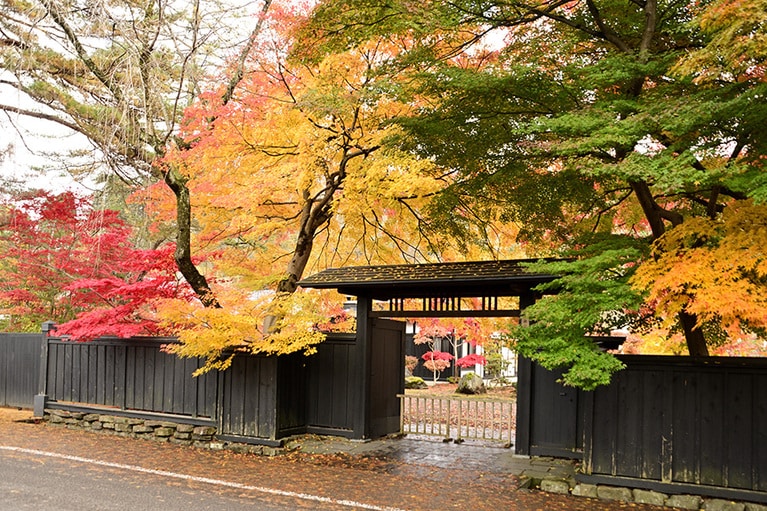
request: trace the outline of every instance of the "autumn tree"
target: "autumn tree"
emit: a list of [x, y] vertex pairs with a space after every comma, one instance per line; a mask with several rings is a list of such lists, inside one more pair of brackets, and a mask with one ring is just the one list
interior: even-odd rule
[[[377, 262], [422, 261], [440, 257], [452, 248], [447, 239], [431, 237], [420, 209], [428, 196], [444, 186], [438, 170], [430, 161], [391, 147], [383, 148], [383, 141], [399, 132], [389, 121], [408, 112], [414, 105], [396, 99], [391, 90], [396, 84], [384, 71], [401, 50], [401, 45], [383, 38], [340, 55], [332, 55], [315, 63], [286, 59], [298, 21], [274, 8], [268, 24], [276, 39], [262, 42], [247, 64], [249, 71], [228, 105], [205, 101], [189, 111], [183, 134], [190, 148], [168, 155], [169, 164], [184, 169], [199, 230], [194, 243], [200, 253], [215, 253], [215, 270], [228, 289], [218, 286], [216, 292], [226, 310], [213, 312], [173, 306], [175, 321], [183, 323], [182, 310], [188, 320], [176, 353], [207, 357], [215, 362], [222, 350], [236, 346], [257, 352], [282, 353], [301, 345], [295, 338], [302, 338], [308, 349], [322, 338], [309, 336], [304, 325], [323, 322], [311, 313], [319, 308], [302, 302], [303, 318], [282, 316], [292, 302], [307, 300], [295, 287], [308, 268], [321, 269], [334, 265]], [[259, 295], [246, 301], [221, 299], [229, 292]], [[149, 196], [161, 211], [164, 198], [150, 191]], [[231, 336], [230, 320], [241, 325]], [[248, 328], [243, 326], [244, 317], [251, 318]]]
[[[254, 13], [212, 0], [197, 0], [189, 4], [171, 4], [163, 2], [136, 3], [131, 0], [118, 0], [82, 5], [43, 0], [26, 3], [4, 0], [0, 5], [0, 50], [3, 74], [0, 85], [21, 99], [17, 102], [0, 101], [0, 111], [34, 120], [41, 124], [52, 123], [85, 136], [93, 145], [94, 151], [78, 168], [69, 168], [77, 173], [104, 170], [133, 186], [142, 186], [152, 182], [163, 182], [175, 196], [175, 258], [178, 268], [201, 299], [210, 305], [216, 305], [207, 281], [193, 262], [190, 244], [192, 221], [189, 193], [183, 174], [172, 166], [156, 164], [168, 149], [175, 147], [178, 124], [184, 111], [212, 81], [224, 79], [226, 86], [219, 101], [226, 103], [242, 75], [242, 64], [262, 26], [262, 15], [272, 2], [267, 0]], [[65, 165], [76, 155], [67, 154]], [[241, 26], [253, 27], [241, 32]]]
[[481, 319], [471, 318], [424, 318], [419, 320], [411, 319], [417, 327], [413, 340], [414, 344], [425, 345], [430, 349], [422, 357], [425, 367], [432, 372], [436, 383], [438, 375], [453, 364], [457, 367], [468, 368], [478, 365], [484, 365], [488, 362], [484, 356], [473, 353], [461, 357], [462, 346], [466, 344], [474, 348], [491, 344], [489, 340], [494, 336], [501, 334], [505, 329], [498, 319], [485, 318]]
[[73, 334], [80, 339], [89, 339], [103, 334], [123, 336], [156, 334], [162, 332], [154, 315], [153, 303], [155, 299], [188, 296], [190, 290], [176, 279], [172, 245], [156, 250], [135, 249], [131, 241], [131, 228], [120, 219], [116, 210], [95, 210], [87, 199], [72, 194], [30, 193], [3, 202], [0, 217], [0, 313], [5, 317], [3, 329], [13, 331], [39, 331], [41, 322], [51, 320], [63, 324], [60, 334]]
[[714, 218], [700, 217], [691, 219], [669, 232], [653, 245], [653, 255], [638, 270], [632, 279], [639, 288], [649, 290], [648, 298], [666, 321], [684, 310], [694, 313], [705, 327], [711, 343], [715, 346], [725, 344], [730, 340], [742, 340], [753, 334], [762, 339], [767, 338], [767, 304], [765, 300], [765, 284], [767, 280], [767, 265], [762, 248], [767, 240], [767, 205], [755, 204], [751, 201], [740, 201], [730, 205], [722, 214]]
[[[398, 145], [453, 171], [454, 181], [432, 204], [432, 216], [459, 234], [470, 217], [453, 215], [456, 210], [498, 211], [497, 215], [521, 225], [521, 236], [532, 250], [565, 245], [574, 261], [553, 266], [565, 277], [548, 290], [559, 293], [539, 301], [525, 313], [534, 328], [520, 329], [517, 349], [548, 367], [568, 367], [564, 381], [588, 388], [605, 382], [620, 365], [585, 336], [632, 324], [669, 319], [683, 332], [690, 355], [707, 355], [721, 315], [704, 313], [690, 301], [676, 300], [677, 307], [652, 310], [646, 287], [631, 288], [631, 275], [646, 258], [653, 241], [656, 259], [666, 246], [663, 238], [696, 218], [718, 222], [721, 214], [747, 197], [764, 200], [765, 103], [763, 10], [757, 1], [719, 1], [704, 5], [657, 0], [630, 3], [600, 0], [572, 3], [545, 1], [532, 4], [516, 2], [404, 2], [328, 1], [319, 4], [305, 41], [324, 52], [337, 52], [383, 34], [409, 37], [415, 42], [404, 58], [420, 63], [408, 82], [408, 91], [431, 99], [416, 115], [398, 120], [405, 132]], [[689, 284], [680, 283], [666, 292], [688, 293]]]

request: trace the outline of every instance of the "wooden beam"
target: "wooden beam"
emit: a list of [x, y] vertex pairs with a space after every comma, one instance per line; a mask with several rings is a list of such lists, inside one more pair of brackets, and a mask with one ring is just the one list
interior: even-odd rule
[[375, 318], [438, 318], [461, 317], [519, 317], [521, 312], [517, 309], [512, 310], [485, 310], [435, 311], [411, 310], [379, 311], [371, 311], [368, 317]]

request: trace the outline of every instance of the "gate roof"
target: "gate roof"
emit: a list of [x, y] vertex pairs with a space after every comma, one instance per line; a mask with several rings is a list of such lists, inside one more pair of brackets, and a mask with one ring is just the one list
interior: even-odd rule
[[300, 280], [298, 285], [307, 288], [337, 289], [340, 293], [357, 296], [365, 296], [378, 300], [388, 300], [396, 298], [465, 297], [518, 296], [529, 291], [536, 285], [556, 279], [557, 275], [536, 273], [526, 270], [525, 264], [540, 259], [516, 259], [513, 260], [435, 263], [371, 266], [357, 266], [327, 269]]

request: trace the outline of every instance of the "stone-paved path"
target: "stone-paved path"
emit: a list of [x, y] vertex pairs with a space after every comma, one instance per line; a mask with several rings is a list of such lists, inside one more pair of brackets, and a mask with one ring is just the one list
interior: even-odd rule
[[[293, 493], [330, 502], [321, 509], [364, 509], [417, 511], [448, 510], [503, 511], [571, 510], [575, 511], [660, 510], [664, 508], [628, 503], [597, 500], [519, 489], [523, 477], [560, 471], [565, 477], [573, 466], [550, 460], [531, 460], [514, 457], [510, 451], [499, 448], [425, 442], [411, 439], [392, 439], [366, 443], [337, 440], [331, 442], [308, 438], [302, 442], [301, 449], [284, 456], [268, 457], [200, 449], [178, 445], [75, 430], [31, 421], [31, 412], [0, 408], [0, 448], [34, 450], [60, 456], [81, 457], [96, 461], [107, 467], [117, 464], [153, 471], [181, 474], [185, 477], [221, 481], [234, 487], [266, 489], [274, 492], [262, 492], [257, 498], [282, 506], [276, 494]], [[105, 502], [105, 509], [131, 509], [130, 502]], [[313, 508], [312, 500], [307, 501], [283, 509]], [[210, 492], [225, 491], [211, 484]], [[182, 483], [169, 480], [168, 485]]]

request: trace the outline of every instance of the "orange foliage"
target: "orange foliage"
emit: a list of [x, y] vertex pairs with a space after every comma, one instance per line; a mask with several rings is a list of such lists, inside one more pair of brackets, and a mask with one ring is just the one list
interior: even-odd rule
[[758, 205], [748, 201], [740, 201], [729, 205], [722, 216], [714, 220], [706, 218], [691, 218], [668, 232], [654, 244], [654, 257], [641, 265], [631, 284], [649, 291], [649, 300], [655, 303], [657, 313], [670, 325], [681, 310], [697, 315], [699, 329], [714, 323], [727, 335], [727, 343], [742, 343], [753, 338], [753, 333], [767, 329], [767, 254], [763, 251], [767, 243], [767, 205]]

